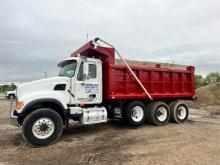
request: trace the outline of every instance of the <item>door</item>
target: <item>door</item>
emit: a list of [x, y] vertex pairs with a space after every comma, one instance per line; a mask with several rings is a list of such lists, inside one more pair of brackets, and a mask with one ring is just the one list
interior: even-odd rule
[[92, 62], [86, 61], [82, 61], [79, 67], [77, 76], [75, 77], [74, 90], [75, 99], [75, 103], [86, 104], [92, 104], [101, 103], [102, 101], [102, 75], [101, 62], [95, 62], [97, 61]]

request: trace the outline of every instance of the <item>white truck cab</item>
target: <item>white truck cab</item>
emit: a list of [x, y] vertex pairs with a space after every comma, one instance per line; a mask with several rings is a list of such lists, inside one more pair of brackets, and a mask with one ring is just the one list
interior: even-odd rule
[[[62, 60], [58, 65], [61, 69], [59, 75], [55, 77], [38, 80], [21, 85], [17, 89], [17, 102], [16, 109], [11, 112], [11, 117], [16, 119], [18, 123], [23, 126], [23, 134], [27, 141], [35, 145], [45, 145], [60, 137], [64, 123], [67, 127], [69, 119], [73, 119], [77, 120], [82, 124], [87, 124], [98, 123], [107, 121], [107, 112], [105, 108], [99, 105], [102, 101], [102, 64], [99, 59], [91, 58], [86, 58], [79, 56], [77, 57], [73, 57]], [[91, 107], [88, 105], [94, 105]], [[61, 122], [61, 125], [57, 124]]]
[[69, 91], [70, 95], [70, 100], [69, 104], [98, 104], [102, 102], [102, 64], [100, 60], [99, 59], [89, 58], [85, 59], [83, 58], [77, 57], [75, 58], [69, 58], [62, 61], [57, 65], [62, 68], [61, 69], [59, 75], [59, 76], [64, 77], [62, 76], [69, 77], [70, 79], [70, 87]]
[[67, 109], [67, 105], [86, 104], [97, 104], [102, 102], [102, 73], [101, 75], [102, 69], [101, 61], [97, 59], [87, 58], [88, 59], [83, 59], [79, 57], [74, 58], [69, 58], [62, 61], [57, 65], [61, 68], [60, 71], [59, 76], [50, 78], [43, 79], [31, 82], [25, 84], [20, 86], [17, 90], [17, 95], [18, 102], [22, 102], [23, 106], [21, 110], [17, 110], [18, 113], [22, 113], [22, 109], [28, 104], [33, 101], [39, 99], [55, 99], [59, 101]]

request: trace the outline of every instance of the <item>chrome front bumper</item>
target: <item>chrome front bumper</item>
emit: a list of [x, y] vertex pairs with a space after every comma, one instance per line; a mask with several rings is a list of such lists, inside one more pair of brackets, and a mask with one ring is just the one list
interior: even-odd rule
[[[18, 122], [18, 115], [17, 110], [16, 112], [14, 105], [13, 107], [13, 102], [15, 102], [15, 100], [11, 99], [10, 106], [10, 121], [11, 125], [17, 126], [21, 126], [20, 125]], [[17, 103], [17, 100], [16, 101]]]
[[18, 122], [17, 118], [18, 120], [18, 116], [15, 116], [14, 113], [16, 110], [11, 110], [10, 113], [10, 123], [15, 126], [19, 126]]

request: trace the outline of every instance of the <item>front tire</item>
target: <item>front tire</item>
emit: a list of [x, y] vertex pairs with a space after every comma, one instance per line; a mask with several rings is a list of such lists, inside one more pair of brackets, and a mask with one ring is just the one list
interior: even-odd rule
[[12, 94], [11, 93], [8, 97], [8, 99], [14, 99], [16, 97]]
[[47, 108], [44, 108], [36, 110], [28, 115], [24, 120], [22, 127], [22, 131], [24, 139], [29, 143], [35, 146], [43, 146], [54, 143], [59, 139], [62, 133], [63, 129], [63, 124], [61, 116], [58, 113], [51, 109]]
[[125, 112], [125, 116], [124, 116], [126, 121], [130, 124], [134, 126], [139, 126], [145, 123], [146, 117], [146, 106], [140, 101], [134, 101], [130, 103], [126, 106]]

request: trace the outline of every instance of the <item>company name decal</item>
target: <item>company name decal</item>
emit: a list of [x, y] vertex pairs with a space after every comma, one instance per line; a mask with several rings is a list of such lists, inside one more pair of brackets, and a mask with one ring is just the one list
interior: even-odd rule
[[98, 93], [98, 85], [100, 84], [86, 84], [84, 85], [85, 87], [85, 92], [88, 93]]

